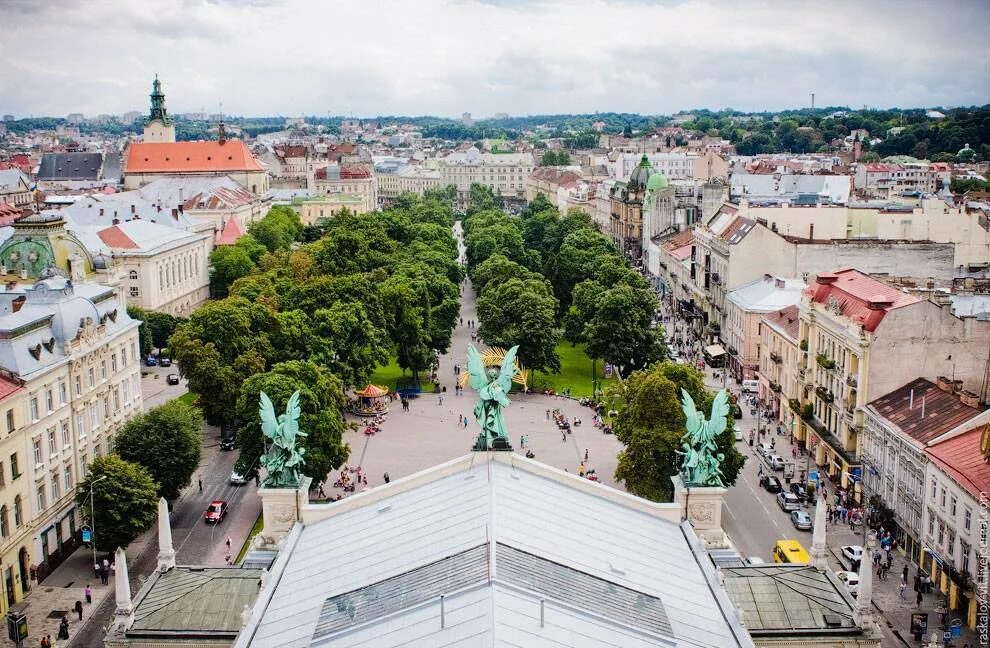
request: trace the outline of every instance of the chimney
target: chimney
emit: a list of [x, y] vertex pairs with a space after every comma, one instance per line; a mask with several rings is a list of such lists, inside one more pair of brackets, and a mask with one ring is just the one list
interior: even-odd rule
[[921, 415], [922, 420], [925, 416], [925, 412], [926, 398], [924, 394], [922, 397], [921, 414]]
[[913, 410], [914, 390], [915, 389], [911, 389], [910, 391], [909, 402], [909, 410]]
[[942, 376], [937, 377], [937, 385], [939, 389], [945, 392], [952, 392], [952, 381], [948, 377]]
[[136, 205], [132, 203], [131, 206], [131, 214], [135, 214], [136, 212]]
[[101, 207], [99, 210], [99, 215], [102, 217], [104, 214], [104, 208]]
[[157, 212], [159, 212], [159, 214], [162, 210], [161, 204], [158, 204], [157, 207]]
[[975, 408], [979, 408], [979, 396], [972, 392], [965, 390], [958, 391], [960, 402], [963, 404]]
[[184, 213], [184, 206], [182, 202], [180, 202], [178, 206], [178, 211], [180, 214]]
[[174, 208], [171, 211], [172, 217], [177, 220], [178, 220], [178, 210]]
[[953, 392], [956, 393], [963, 391], [963, 386], [964, 380], [953, 380]]
[[114, 225], [118, 225], [120, 222], [120, 220], [119, 219], [115, 217], [112, 221], [113, 226]]

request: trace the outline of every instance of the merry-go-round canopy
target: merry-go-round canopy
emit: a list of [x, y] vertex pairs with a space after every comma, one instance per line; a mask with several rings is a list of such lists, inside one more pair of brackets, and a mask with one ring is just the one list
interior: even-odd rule
[[370, 398], [378, 398], [386, 395], [390, 392], [387, 387], [378, 386], [373, 384], [369, 384], [361, 390], [357, 390], [354, 392], [356, 396]]

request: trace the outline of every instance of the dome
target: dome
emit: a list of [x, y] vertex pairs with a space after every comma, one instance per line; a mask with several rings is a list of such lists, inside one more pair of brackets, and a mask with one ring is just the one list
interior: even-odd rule
[[957, 152], [957, 157], [964, 158], [975, 155], [975, 150], [971, 148], [967, 142], [964, 147]]
[[646, 155], [644, 154], [638, 166], [633, 171], [627, 185], [627, 189], [632, 192], [639, 191], [645, 189], [651, 174], [652, 168]]
[[92, 265], [94, 269], [99, 270], [105, 270], [109, 268], [113, 265], [111, 257], [100, 253], [93, 257], [92, 261]]
[[666, 177], [661, 173], [654, 173], [649, 178], [647, 185], [647, 190], [652, 191], [659, 191], [668, 187], [669, 183]]
[[74, 339], [82, 325], [87, 318], [95, 325], [99, 325], [100, 315], [94, 304], [89, 300], [80, 296], [75, 296], [59, 302], [56, 306], [56, 313], [52, 320], [52, 326], [55, 336], [62, 342]]

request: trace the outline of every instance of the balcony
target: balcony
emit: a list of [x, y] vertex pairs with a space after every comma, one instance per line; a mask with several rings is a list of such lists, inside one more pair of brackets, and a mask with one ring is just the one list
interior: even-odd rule
[[781, 355], [775, 352], [770, 352], [770, 360], [776, 364], [782, 364], [783, 359]]
[[857, 377], [853, 375], [848, 375], [845, 381], [847, 386], [854, 388], [858, 388], [858, 381]]
[[836, 362], [823, 354], [816, 354], [816, 360], [819, 366], [826, 370], [834, 370], [836, 366]]
[[719, 274], [713, 272], [710, 277], [713, 284], [717, 285], [721, 284], [721, 282]]
[[829, 404], [834, 402], [834, 394], [823, 386], [818, 386], [815, 390], [816, 395], [824, 402]]
[[781, 385], [778, 383], [771, 381], [769, 384], [770, 390], [776, 393], [780, 393], [781, 391]]

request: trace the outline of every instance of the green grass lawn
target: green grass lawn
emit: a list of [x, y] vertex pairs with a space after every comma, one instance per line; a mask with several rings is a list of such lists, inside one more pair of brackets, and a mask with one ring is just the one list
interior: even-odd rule
[[[393, 356], [388, 364], [378, 367], [369, 380], [369, 382], [379, 386], [386, 386], [392, 391], [396, 391], [396, 385], [402, 378], [411, 378], [411, 373], [407, 372], [404, 374], [402, 370], [397, 363], [397, 359]], [[433, 385], [429, 383], [429, 372], [420, 372], [420, 381], [424, 392], [433, 392]], [[365, 387], [362, 384], [359, 389]]]
[[240, 563], [251, 545], [253, 538], [263, 529], [263, 516], [260, 515], [251, 529], [234, 562], [234, 564]]
[[197, 398], [196, 393], [188, 392], [184, 394], [176, 399], [177, 400], [191, 406], [194, 405]]
[[[570, 388], [571, 395], [575, 397], [589, 397], [593, 396], [592, 381], [592, 359], [586, 355], [583, 343], [573, 346], [568, 342], [562, 341], [556, 348], [561, 364], [561, 370], [559, 374], [536, 372], [533, 377], [531, 387], [534, 391], [548, 387], [559, 393], [566, 388]], [[604, 364], [600, 359], [597, 363], [598, 384], [604, 389], [615, 382], [616, 378], [604, 378]]]

